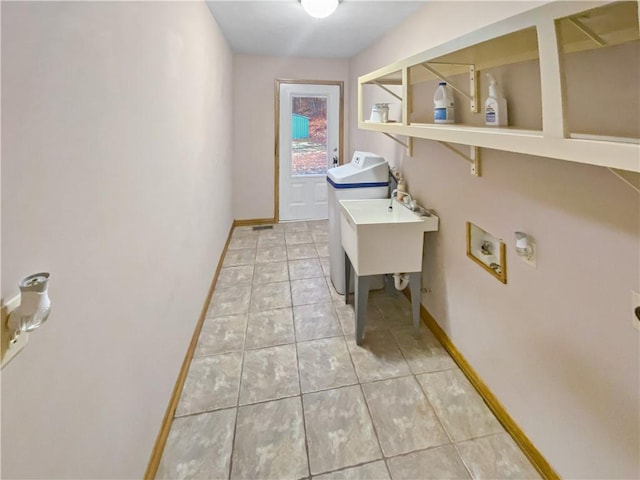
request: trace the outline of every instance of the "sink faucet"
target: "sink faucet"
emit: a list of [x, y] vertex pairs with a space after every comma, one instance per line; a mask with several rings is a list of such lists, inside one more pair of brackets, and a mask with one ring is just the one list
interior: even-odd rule
[[[413, 200], [412, 196], [407, 192], [402, 192], [404, 196], [408, 198], [407, 202], [404, 201], [404, 197], [403, 200], [399, 202], [407, 208], [412, 211], [414, 211]], [[388, 208], [389, 212], [393, 210], [393, 201], [394, 197], [397, 197], [398, 189], [394, 189], [391, 194], [389, 207]]]

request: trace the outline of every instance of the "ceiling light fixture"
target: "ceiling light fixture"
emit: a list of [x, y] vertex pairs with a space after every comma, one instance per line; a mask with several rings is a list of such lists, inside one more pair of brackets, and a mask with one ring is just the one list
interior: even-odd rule
[[327, 17], [333, 13], [336, 9], [339, 3], [339, 0], [299, 0], [304, 10], [312, 17], [320, 19]]

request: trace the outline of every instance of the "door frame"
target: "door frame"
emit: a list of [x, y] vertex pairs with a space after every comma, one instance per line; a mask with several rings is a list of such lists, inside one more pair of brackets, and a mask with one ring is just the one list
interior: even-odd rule
[[339, 87], [339, 150], [338, 154], [339, 158], [339, 164], [342, 165], [344, 156], [344, 81], [310, 80], [275, 79], [275, 98], [274, 149], [274, 158], [275, 162], [274, 175], [274, 223], [279, 223], [279, 196], [280, 148], [279, 142], [280, 128], [280, 87], [282, 84], [325, 85], [334, 85]]

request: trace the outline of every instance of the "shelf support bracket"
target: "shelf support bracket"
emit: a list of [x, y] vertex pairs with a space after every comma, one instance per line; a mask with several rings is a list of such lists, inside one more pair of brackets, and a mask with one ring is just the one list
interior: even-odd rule
[[423, 63], [420, 65], [442, 81], [444, 81], [454, 90], [467, 99], [470, 103], [470, 108], [473, 113], [477, 113], [479, 108], [477, 99], [478, 83], [474, 65], [468, 65], [469, 69], [470, 93], [467, 93], [450, 82], [448, 78], [439, 72], [427, 63]]
[[413, 137], [407, 137], [407, 143], [404, 142], [390, 134], [386, 132], [380, 132], [382, 133], [386, 136], [407, 149], [407, 152], [408, 156], [412, 157], [413, 155]]
[[568, 137], [568, 123], [566, 118], [566, 111], [567, 97], [565, 93], [564, 70], [563, 64], [564, 56], [560, 54], [561, 41], [559, 37], [560, 29], [553, 19], [546, 19], [537, 24], [540, 76], [542, 96], [543, 132], [544, 137], [564, 139]]
[[624, 182], [631, 187], [636, 190], [636, 192], [640, 193], [640, 173], [631, 171], [627, 171], [613, 168], [608, 168], [609, 171], [615, 175]]
[[603, 39], [580, 21], [576, 18], [570, 17], [568, 19], [570, 23], [585, 35], [589, 38], [597, 45], [600, 47], [603, 47], [607, 45], [606, 41]]
[[394, 97], [399, 100], [402, 101], [402, 97], [401, 97], [397, 94], [385, 86], [380, 82], [378, 81], [374, 81], [373, 83]]
[[479, 101], [478, 103], [479, 93], [478, 80], [476, 74], [475, 65], [469, 65], [469, 90], [471, 94], [470, 103], [471, 113], [478, 113], [479, 109]]
[[454, 153], [469, 163], [471, 168], [470, 173], [475, 176], [479, 177], [481, 174], [480, 165], [481, 167], [480, 158], [480, 152], [479, 147], [471, 145], [470, 148], [470, 153], [471, 154], [467, 155], [461, 152], [447, 143], [442, 141], [438, 141], [441, 145]]

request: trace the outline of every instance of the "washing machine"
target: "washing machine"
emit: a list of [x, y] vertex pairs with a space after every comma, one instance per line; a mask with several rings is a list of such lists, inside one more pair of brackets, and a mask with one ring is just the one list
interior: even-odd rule
[[[328, 194], [329, 247], [330, 261], [330, 277], [336, 291], [341, 294], [345, 294], [345, 266], [344, 253], [341, 243], [340, 218], [340, 208], [339, 201], [346, 199], [362, 199], [389, 198], [389, 167], [387, 161], [382, 157], [371, 152], [355, 151], [350, 163], [327, 170]], [[382, 288], [382, 276], [378, 281], [373, 282], [371, 289]]]

